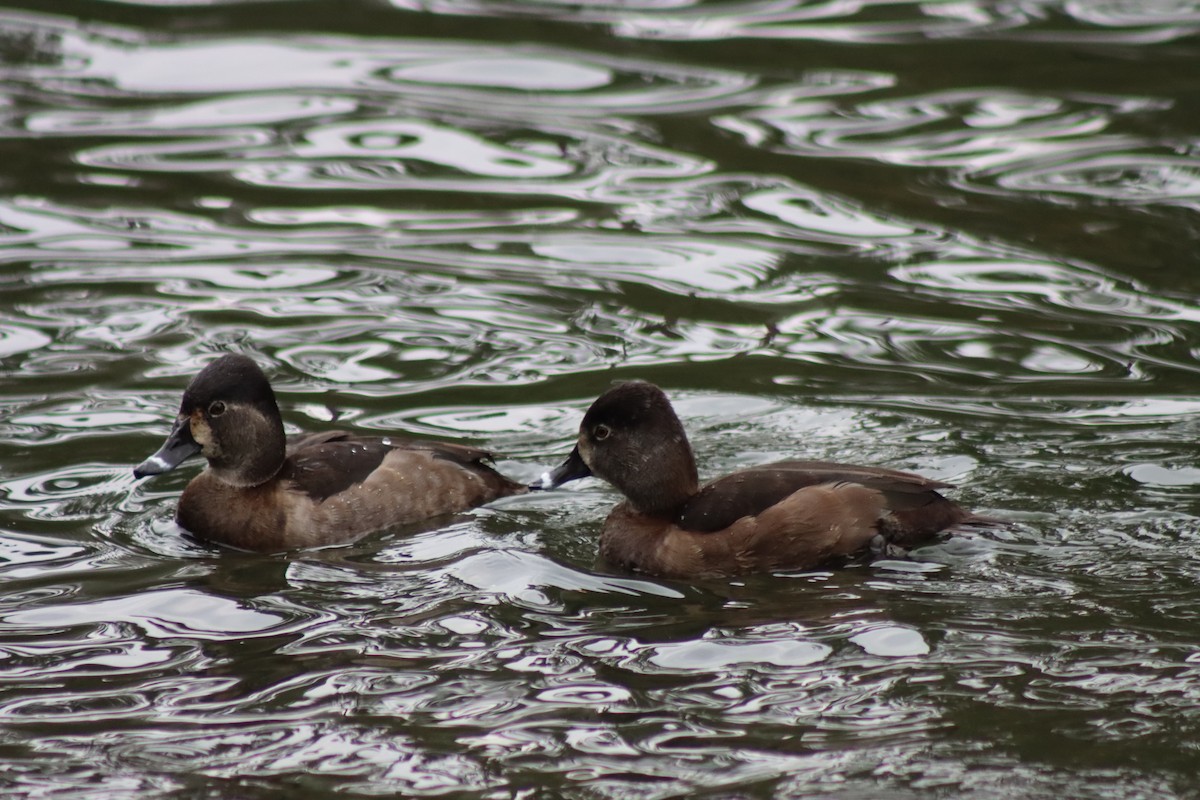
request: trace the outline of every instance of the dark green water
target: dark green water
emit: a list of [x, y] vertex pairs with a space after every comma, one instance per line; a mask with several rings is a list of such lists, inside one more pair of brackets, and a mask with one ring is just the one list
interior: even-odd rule
[[[1194, 797], [1200, 754], [1200, 447], [1200, 268], [1200, 6], [1190, 2], [572, 3], [471, 0], [303, 2], [63, 1], [0, 8], [0, 763], [6, 798], [437, 796], [503, 798]], [[693, 437], [703, 476], [791, 455], [874, 463], [953, 481], [966, 505], [1016, 522], [1011, 530], [968, 532], [901, 561], [693, 586], [596, 570], [595, 535], [616, 494], [600, 482], [494, 504], [434, 530], [284, 557], [225, 552], [187, 540], [172, 521], [175, 497], [197, 468], [137, 483], [130, 469], [161, 443], [187, 379], [218, 351], [251, 352], [269, 371], [293, 429], [339, 426], [458, 440], [503, 451], [502, 469], [528, 480], [565, 455], [584, 407], [615, 378], [645, 377], [666, 387]]]

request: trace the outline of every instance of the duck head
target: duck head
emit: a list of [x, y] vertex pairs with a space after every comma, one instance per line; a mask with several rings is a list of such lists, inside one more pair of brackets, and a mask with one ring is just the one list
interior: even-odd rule
[[233, 486], [248, 487], [264, 483], [278, 472], [285, 457], [286, 439], [282, 421], [270, 382], [253, 360], [241, 354], [226, 354], [208, 364], [190, 382], [184, 393], [179, 412], [166, 441], [160, 449], [135, 468], [134, 473], [137, 478], [168, 472], [193, 455], [202, 454], [217, 478]]
[[593, 475], [611, 483], [623, 493], [636, 511], [658, 515], [671, 514], [697, 492], [698, 482], [694, 456], [682, 425], [663, 391], [651, 383], [635, 381], [618, 384], [599, 397], [584, 415], [574, 449], [560, 466], [542, 476], [539, 488], [554, 488], [572, 480]]

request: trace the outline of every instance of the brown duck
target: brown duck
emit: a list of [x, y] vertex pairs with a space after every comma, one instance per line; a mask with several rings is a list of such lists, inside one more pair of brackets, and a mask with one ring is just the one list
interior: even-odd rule
[[227, 354], [208, 364], [186, 387], [178, 416], [164, 445], [134, 470], [135, 477], [166, 473], [197, 452], [206, 458], [209, 466], [187, 485], [177, 506], [176, 521], [197, 537], [243, 549], [268, 552], [349, 542], [375, 531], [469, 509], [503, 496], [525, 492], [526, 488], [500, 475], [485, 463], [492, 454], [466, 446], [389, 437], [366, 437], [335, 431], [287, 437], [272, 388], [257, 364], [245, 355]]
[[709, 577], [812, 567], [866, 550], [878, 538], [903, 548], [917, 544], [954, 525], [979, 519], [937, 492], [952, 485], [891, 469], [813, 461], [784, 461], [742, 470], [699, 486], [693, 453], [685, 432], [666, 395], [656, 386], [641, 381], [616, 385], [595, 401], [584, 416], [575, 448], [561, 466], [544, 475], [537, 488], [551, 488], [592, 474], [613, 484], [627, 498], [609, 514], [600, 536], [600, 556], [611, 565], [665, 577]]

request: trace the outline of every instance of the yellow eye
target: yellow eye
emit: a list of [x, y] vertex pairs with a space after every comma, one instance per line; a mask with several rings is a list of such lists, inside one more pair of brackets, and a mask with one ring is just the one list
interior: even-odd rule
[[593, 429], [593, 438], [597, 441], [602, 441], [608, 438], [612, 432], [608, 425], [600, 424]]
[[221, 400], [211, 402], [208, 408], [208, 413], [210, 417], [216, 417], [220, 416], [225, 412], [226, 408], [225, 404]]

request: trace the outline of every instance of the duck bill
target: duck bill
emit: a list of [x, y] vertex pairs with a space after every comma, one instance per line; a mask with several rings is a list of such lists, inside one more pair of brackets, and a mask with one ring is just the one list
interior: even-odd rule
[[160, 449], [140, 464], [134, 470], [134, 477], [138, 478], [164, 473], [172, 470], [185, 460], [201, 451], [201, 447], [192, 437], [189, 417], [182, 415], [177, 418], [167, 439]]
[[535, 489], [552, 489], [570, 481], [590, 476], [592, 472], [580, 455], [578, 446], [576, 446], [564, 462], [554, 470], [543, 473], [539, 481], [530, 486]]

